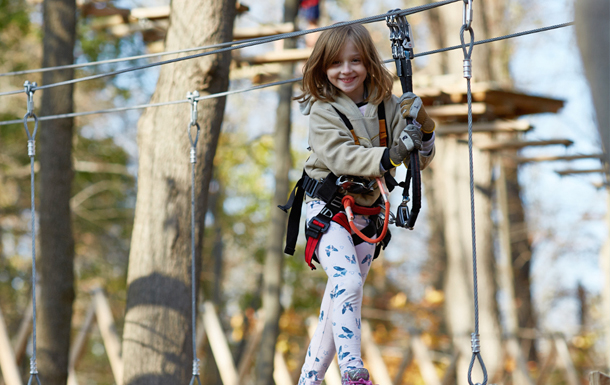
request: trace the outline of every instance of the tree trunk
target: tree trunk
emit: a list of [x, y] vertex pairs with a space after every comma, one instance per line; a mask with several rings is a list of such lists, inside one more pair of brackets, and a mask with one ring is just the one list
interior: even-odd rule
[[[275, 189], [270, 216], [270, 223], [267, 242], [267, 251], [264, 268], [262, 301], [264, 313], [264, 326], [256, 368], [256, 385], [268, 385], [273, 383], [274, 361], [276, 340], [279, 334], [279, 321], [281, 314], [280, 296], [281, 292], [284, 253], [283, 252], [284, 237], [286, 229], [286, 215], [276, 206], [285, 204], [289, 186], [288, 174], [292, 164], [290, 150], [291, 116], [291, 110], [293, 91], [292, 84], [280, 86], [279, 95], [279, 102], [277, 110], [274, 140], [275, 154]], [[299, 0], [285, 0], [284, 9], [284, 22], [295, 22], [298, 10]], [[294, 70], [294, 65], [285, 65], [281, 73], [282, 77], [292, 77]], [[295, 48], [297, 43], [293, 40], [284, 40], [284, 49]], [[301, 205], [300, 201], [294, 204]]]
[[[38, 323], [37, 345], [38, 365], [40, 376], [45, 385], [64, 385], [67, 380], [71, 330], [72, 308], [75, 295], [74, 290], [74, 241], [72, 232], [70, 202], [73, 174], [71, 158], [73, 130], [73, 119], [62, 119], [42, 123], [39, 132], [41, 144], [39, 153], [41, 169], [40, 174], [40, 253], [38, 265], [40, 269]], [[75, 42], [76, 14], [75, 0], [44, 0], [44, 17], [43, 57], [42, 66], [47, 67], [72, 64], [74, 60], [73, 51]], [[73, 112], [73, 89], [71, 85], [43, 90], [41, 112], [43, 116]], [[43, 84], [48, 84], [73, 78], [73, 70], [56, 71], [43, 73]]]
[[610, 103], [610, 92], [608, 88], [610, 81], [610, 59], [607, 54], [610, 43], [610, 5], [607, 1], [589, 0], [575, 1], [576, 33], [586, 75], [590, 86], [597, 118], [597, 125], [605, 154], [604, 158], [606, 165], [610, 165], [610, 116], [608, 107]]
[[[430, 166], [433, 170], [434, 195], [430, 205], [441, 205], [443, 229], [447, 254], [447, 265], [445, 271], [445, 314], [448, 328], [453, 340], [454, 348], [461, 353], [457, 371], [458, 375], [458, 385], [466, 383], [468, 365], [472, 355], [470, 348], [470, 333], [474, 331], [474, 310], [473, 295], [469, 173], [468, 166], [468, 150], [466, 145], [460, 143], [454, 138], [444, 138], [437, 141], [437, 150], [435, 159]], [[481, 353], [490, 377], [500, 368], [501, 348], [501, 332], [495, 299], [496, 285], [494, 278], [494, 261], [491, 228], [491, 202], [489, 194], [491, 186], [491, 167], [489, 154], [474, 149], [476, 218], [477, 260]], [[473, 381], [482, 379], [477, 363], [473, 372]]]
[[[123, 340], [124, 384], [135, 385], [188, 384], [191, 377], [192, 364], [191, 287], [191, 217], [190, 200], [191, 182], [190, 145], [186, 130], [190, 121], [190, 106], [183, 104], [146, 110], [138, 124], [139, 155], [138, 192], [127, 279], [128, 292]], [[170, 26], [166, 39], [166, 51], [223, 42], [231, 40], [235, 10], [235, 0], [173, 0], [171, 6]], [[184, 99], [188, 91], [199, 90], [203, 95], [225, 91], [228, 87], [230, 53], [163, 65], [151, 103]], [[195, 190], [196, 198], [196, 243], [197, 278], [201, 268], [201, 255], [204, 214], [207, 202], [208, 189], [226, 98], [216, 98], [199, 103], [199, 123], [201, 127], [197, 155]]]
[[[508, 155], [501, 158], [506, 177], [507, 194], [510, 230], [511, 256], [515, 294], [519, 328], [536, 329], [537, 319], [532, 300], [530, 278], [532, 249], [521, 196], [521, 190], [518, 178], [518, 166]], [[526, 340], [523, 344], [525, 357], [530, 361], [537, 362], [537, 353], [535, 340]]]

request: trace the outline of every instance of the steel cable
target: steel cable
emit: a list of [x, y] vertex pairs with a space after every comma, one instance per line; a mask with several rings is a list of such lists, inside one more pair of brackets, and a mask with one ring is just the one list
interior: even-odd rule
[[[231, 51], [271, 42], [278, 40], [298, 37], [306, 34], [323, 31], [353, 24], [364, 24], [385, 20], [386, 16], [393, 15], [410, 15], [456, 2], [461, 0], [446, 0], [401, 10], [389, 12], [381, 15], [372, 16], [350, 21], [340, 22], [327, 26], [306, 30], [274, 35], [273, 37], [259, 39], [248, 43], [236, 44], [235, 46], [222, 48], [210, 51], [157, 62], [108, 72], [60, 82], [40, 86], [36, 89], [39, 90], [77, 83], [102, 78], [149, 68], [178, 62]], [[12, 95], [22, 92], [22, 90], [0, 93], [0, 96]]]
[[[37, 118], [41, 121], [54, 120], [56, 119], [68, 118], [99, 114], [119, 112], [155, 107], [184, 103], [188, 103], [188, 100], [173, 101], [114, 108], [100, 110], [80, 112], [65, 114], [53, 115]], [[474, 42], [473, 45], [478, 45], [533, 34], [574, 25], [574, 21], [535, 29], [483, 40]], [[227, 91], [215, 94], [207, 95], [197, 99], [202, 100], [242, 93], [295, 82], [301, 81], [302, 77], [292, 79], [279, 81], [260, 85], [240, 90]], [[419, 53], [414, 55], [415, 58], [462, 48], [461, 44], [436, 50]], [[21, 123], [21, 118], [16, 120], [0, 121], [0, 126]], [[394, 59], [388, 59], [383, 63], [390, 63]], [[24, 91], [17, 91], [14, 93], [20, 93]]]

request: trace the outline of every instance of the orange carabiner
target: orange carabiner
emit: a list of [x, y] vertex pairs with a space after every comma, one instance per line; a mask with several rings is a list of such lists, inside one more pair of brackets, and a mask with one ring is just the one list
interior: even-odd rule
[[387, 231], [389, 222], [390, 212], [389, 193], [385, 185], [380, 178], [376, 178], [379, 187], [385, 204], [385, 215], [383, 229], [380, 235], [376, 238], [372, 239], [363, 234], [360, 230], [358, 230], [353, 222], [354, 216], [352, 209], [352, 205], [355, 205], [355, 201], [353, 197], [348, 195], [344, 196], [342, 200], [342, 203], [345, 209], [350, 227], [355, 234], [368, 243], [379, 243], [385, 238]]

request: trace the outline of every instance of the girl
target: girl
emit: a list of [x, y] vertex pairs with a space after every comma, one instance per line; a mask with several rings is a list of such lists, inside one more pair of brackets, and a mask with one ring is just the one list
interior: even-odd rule
[[[312, 54], [304, 66], [303, 94], [298, 97], [303, 113], [310, 116], [309, 131], [309, 143], [312, 153], [305, 164], [304, 188], [307, 195], [307, 220], [310, 225], [328, 203], [321, 199], [316, 186], [332, 177], [350, 176], [339, 180], [360, 181], [346, 184], [337, 183], [342, 194], [352, 195], [356, 204], [362, 206], [373, 206], [380, 196], [379, 188], [368, 182], [389, 172], [409, 158], [410, 152], [419, 149], [421, 169], [425, 167], [434, 156], [434, 123], [425, 112], [420, 98], [409, 92], [399, 99], [391, 94], [393, 81], [392, 76], [383, 64], [368, 32], [362, 25], [350, 25], [327, 30], [321, 34], [314, 47]], [[357, 243], [350, 232], [342, 225], [334, 221], [322, 231], [315, 249], [316, 258], [329, 277], [322, 301], [318, 326], [309, 346], [298, 385], [319, 385], [336, 352], [342, 376], [342, 385], [359, 384], [372, 385], [361, 358], [361, 308], [364, 282], [375, 254], [375, 244], [365, 242]], [[370, 225], [371, 220], [368, 215], [356, 215], [353, 222], [360, 231]], [[406, 117], [414, 118], [413, 124], [406, 126]], [[305, 186], [314, 186], [309, 191]], [[381, 130], [387, 134], [387, 141]]]

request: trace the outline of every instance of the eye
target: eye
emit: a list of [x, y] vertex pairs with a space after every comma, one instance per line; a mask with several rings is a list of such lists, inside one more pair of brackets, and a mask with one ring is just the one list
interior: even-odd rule
[[352, 60], [352, 62], [359, 63], [361, 62], [361, 59], [360, 58], [356, 58]]

